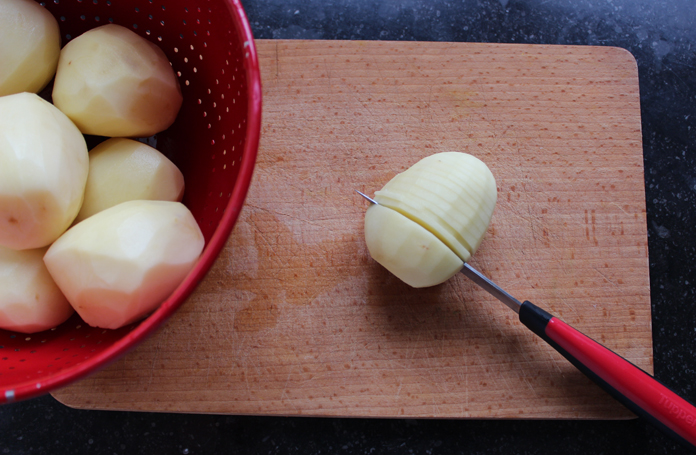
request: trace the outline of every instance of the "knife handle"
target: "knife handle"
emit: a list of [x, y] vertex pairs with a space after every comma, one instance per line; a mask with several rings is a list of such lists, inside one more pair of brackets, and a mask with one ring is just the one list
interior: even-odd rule
[[696, 448], [696, 408], [644, 371], [617, 354], [605, 347], [526, 300], [522, 305], [519, 313], [520, 321], [554, 348], [582, 372], [634, 413], [650, 422], [666, 434], [692, 449]]

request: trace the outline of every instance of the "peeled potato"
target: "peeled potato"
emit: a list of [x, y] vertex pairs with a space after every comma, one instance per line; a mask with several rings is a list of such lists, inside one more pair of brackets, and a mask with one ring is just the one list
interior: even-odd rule
[[42, 259], [47, 248], [18, 251], [0, 247], [0, 328], [25, 333], [33, 333], [49, 329], [57, 326], [69, 318], [74, 311], [51, 277]]
[[114, 329], [138, 320], [157, 308], [176, 288], [193, 267], [204, 246], [204, 238], [190, 211], [182, 203], [166, 201], [128, 201], [98, 213], [71, 228], [50, 247], [44, 257], [44, 261], [51, 275], [77, 313], [91, 326]]
[[[426, 157], [388, 182], [383, 189], [375, 193], [375, 200], [380, 205], [369, 208], [365, 221], [365, 235], [369, 250], [374, 259], [403, 281], [415, 287], [424, 287], [438, 284], [450, 278], [468, 261], [478, 248], [489, 225], [497, 199], [497, 190], [495, 180], [489, 168], [480, 160], [468, 154], [456, 152], [445, 152]], [[431, 252], [428, 260], [421, 263], [418, 253], [419, 248], [438, 252]], [[450, 256], [439, 252], [443, 247], [461, 260], [453, 262]], [[417, 236], [418, 228], [428, 232], [433, 238], [425, 241], [422, 233]], [[400, 216], [387, 216], [386, 211], [392, 211]]]
[[115, 24], [109, 24], [88, 31], [69, 42], [61, 52], [53, 92], [53, 102], [62, 111], [86, 134], [114, 137], [146, 137], [164, 130], [174, 122], [183, 100], [178, 80], [165, 54], [159, 47], [126, 28]]
[[81, 221], [105, 209], [130, 200], [152, 200], [181, 201], [184, 190], [184, 177], [180, 170], [158, 150], [135, 140], [122, 138], [112, 138], [100, 144], [89, 152], [89, 171], [83, 204], [75, 222]]
[[34, 1], [28, 0], [0, 0], [0, 96], [24, 92], [38, 92], [47, 85], [55, 73], [59, 56], [61, 42], [59, 28], [56, 20], [47, 10]]
[[375, 200], [381, 204], [400, 212], [426, 228], [438, 237], [466, 262], [476, 251], [490, 222], [497, 198], [496, 181], [485, 163], [472, 155], [456, 152], [443, 152], [426, 157], [404, 172], [394, 177], [379, 191], [375, 192]]
[[55, 107], [34, 94], [22, 93], [0, 97], [0, 245], [15, 249], [30, 249], [43, 247], [54, 241], [70, 226], [81, 206], [89, 166], [87, 147], [83, 136], [71, 121]]

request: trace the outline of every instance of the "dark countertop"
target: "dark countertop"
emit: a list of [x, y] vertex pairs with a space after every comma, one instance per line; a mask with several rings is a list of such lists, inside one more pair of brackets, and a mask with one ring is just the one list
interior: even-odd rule
[[[689, 400], [696, 403], [696, 263], [696, 212], [692, 209], [696, 200], [696, 1], [687, 0], [340, 0], [247, 0], [243, 1], [256, 38], [400, 40], [560, 44], [617, 46], [629, 50], [637, 59], [640, 82], [652, 301], [655, 377]], [[49, 396], [0, 407], [0, 454], [70, 453], [111, 454], [141, 453], [335, 454], [545, 454], [568, 453], [655, 454], [684, 453], [682, 449], [641, 420], [619, 421], [495, 421], [335, 419], [152, 414], [148, 413], [80, 411], [64, 407]]]

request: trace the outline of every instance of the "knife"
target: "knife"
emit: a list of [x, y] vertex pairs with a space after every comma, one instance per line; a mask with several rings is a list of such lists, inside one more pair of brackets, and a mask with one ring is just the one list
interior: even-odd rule
[[520, 321], [533, 332], [544, 340], [582, 372], [627, 408], [659, 429], [664, 433], [692, 449], [696, 449], [696, 408], [639, 367], [590, 338], [528, 301], [520, 302], [468, 264], [465, 263], [461, 272], [478, 285], [519, 314]]

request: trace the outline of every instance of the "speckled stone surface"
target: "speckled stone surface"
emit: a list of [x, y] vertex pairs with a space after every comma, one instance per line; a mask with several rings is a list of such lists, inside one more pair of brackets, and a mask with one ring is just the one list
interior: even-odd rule
[[[696, 196], [696, 2], [690, 0], [388, 0], [244, 0], [244, 4], [256, 38], [274, 38], [400, 40], [562, 44], [616, 46], [629, 50], [637, 59], [640, 82], [654, 337], [654, 364], [656, 377], [692, 402], [696, 402]], [[641, 420], [610, 422], [584, 421], [491, 421], [331, 419], [190, 415], [81, 411], [67, 408], [48, 396], [0, 407], [0, 454], [68, 453], [73, 454], [195, 454], [218, 453], [255, 454], [588, 454], [663, 454], [686, 452]]]

